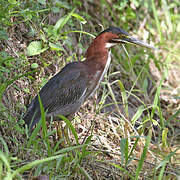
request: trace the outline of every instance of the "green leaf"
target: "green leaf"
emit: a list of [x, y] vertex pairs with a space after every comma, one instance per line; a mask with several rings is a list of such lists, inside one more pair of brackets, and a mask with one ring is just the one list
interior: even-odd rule
[[79, 15], [75, 13], [73, 13], [72, 16], [79, 20], [82, 24], [86, 24], [87, 21], [82, 17]]
[[157, 121], [158, 120], [151, 119], [151, 122], [154, 123], [152, 124], [156, 126], [159, 125]]
[[131, 120], [132, 124], [134, 124], [141, 116], [144, 110], [143, 104], [142, 106], [139, 106], [137, 112], [136, 112]]
[[41, 41], [35, 41], [31, 42], [27, 48], [27, 55], [30, 56], [37, 55], [47, 50], [49, 48], [47, 47], [43, 48], [42, 43]]
[[167, 140], [168, 128], [164, 128], [162, 132], [162, 139], [163, 147], [166, 147], [167, 145]]
[[61, 17], [56, 23], [54, 27], [55, 30], [58, 31], [59, 31], [60, 28], [65, 18], [66, 17]]
[[64, 50], [60, 45], [49, 42], [49, 46], [51, 49], [52, 50], [60, 51], [64, 51]]
[[57, 32], [58, 34], [64, 26], [65, 25], [66, 25], [68, 21], [71, 17], [74, 11], [75, 11], [75, 7], [68, 15], [59, 19], [55, 25], [54, 28]]
[[18, 2], [15, 0], [9, 0], [7, 1], [11, 4], [16, 4]]
[[32, 65], [31, 63], [31, 68], [34, 69], [38, 68], [38, 64], [37, 63], [33, 63]]

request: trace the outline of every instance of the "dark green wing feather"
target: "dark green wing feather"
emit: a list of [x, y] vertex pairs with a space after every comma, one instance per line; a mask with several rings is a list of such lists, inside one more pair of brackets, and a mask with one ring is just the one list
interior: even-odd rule
[[[46, 83], [44, 87], [40, 90], [39, 94], [45, 111], [47, 111], [47, 116], [55, 116], [59, 114], [66, 116], [67, 116], [75, 112], [81, 105], [84, 101], [87, 88], [87, 84], [85, 76], [86, 76], [84, 71], [82, 69], [82, 64], [79, 62], [75, 62], [67, 65], [57, 74]], [[40, 108], [39, 105], [38, 96], [36, 96], [31, 103], [25, 116], [24, 115], [24, 119], [27, 125], [32, 127], [40, 120], [41, 116]]]

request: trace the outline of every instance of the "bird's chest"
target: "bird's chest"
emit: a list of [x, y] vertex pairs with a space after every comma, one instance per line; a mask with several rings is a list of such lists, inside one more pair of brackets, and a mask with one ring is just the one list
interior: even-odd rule
[[92, 66], [91, 69], [91, 73], [89, 74], [88, 89], [88, 97], [94, 94], [94, 93], [97, 89], [99, 87], [100, 83], [102, 80], [109, 67], [111, 60], [111, 53], [109, 50], [108, 55], [106, 59], [105, 63], [101, 64], [97, 65], [99, 64], [94, 64], [93, 68]]

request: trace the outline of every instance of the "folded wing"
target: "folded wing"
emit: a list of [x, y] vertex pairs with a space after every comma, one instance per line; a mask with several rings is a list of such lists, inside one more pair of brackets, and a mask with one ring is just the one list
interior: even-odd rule
[[[87, 88], [86, 75], [81, 69], [84, 69], [79, 67], [81, 64], [75, 62], [67, 65], [57, 74], [46, 83], [44, 87], [40, 90], [39, 94], [45, 111], [47, 112], [46, 116], [48, 117], [52, 116], [56, 116], [59, 114], [66, 116], [70, 115], [76, 112], [80, 106], [84, 103], [85, 99], [86, 96], [85, 96]], [[38, 98], [38, 96], [36, 96], [31, 103], [28, 108], [27, 112], [24, 117], [24, 119], [27, 125], [31, 128], [37, 123], [38, 123], [41, 118], [41, 113]]]

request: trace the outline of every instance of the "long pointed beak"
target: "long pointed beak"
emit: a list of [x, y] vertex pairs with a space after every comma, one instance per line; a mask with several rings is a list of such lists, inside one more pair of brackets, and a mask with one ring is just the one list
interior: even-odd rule
[[120, 39], [114, 39], [115, 41], [125, 43], [129, 43], [138, 45], [143, 47], [150, 48], [154, 50], [157, 50], [157, 48], [156, 48], [151, 45], [137, 39], [130, 36], [126, 36]]

